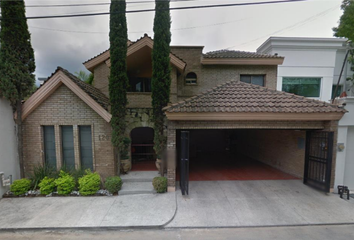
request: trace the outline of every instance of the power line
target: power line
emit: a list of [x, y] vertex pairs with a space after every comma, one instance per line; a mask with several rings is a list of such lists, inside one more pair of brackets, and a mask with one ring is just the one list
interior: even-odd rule
[[[77, 33], [94, 34], [108, 34], [109, 32], [102, 32], [96, 31], [98, 32], [92, 31], [79, 31], [75, 30], [57, 29], [49, 28], [34, 26], [28, 26], [31, 28], [45, 30], [59, 32]], [[194, 29], [207, 27], [214, 26], [222, 25], [231, 23], [243, 21], [249, 18], [242, 18], [244, 19], [240, 19], [232, 21], [221, 22], [212, 24], [197, 26], [188, 27], [171, 29], [171, 31], [177, 31]], [[127, 33], [140, 33], [153, 32], [151, 31], [132, 31], [130, 32]]]
[[[298, 2], [309, 1], [307, 0], [286, 0], [282, 1], [276, 1], [256, 2], [227, 4], [207, 5], [195, 6], [175, 7], [167, 9], [160, 9], [164, 11], [171, 10], [180, 10], [197, 9], [216, 8], [229, 7], [244, 6], [259, 5], [274, 4], [287, 3]], [[111, 13], [109, 12], [103, 12], [101, 13], [91, 13], [83, 14], [61, 15], [56, 15], [40, 16], [26, 17], [26, 19], [40, 19], [61, 18], [82, 17], [95, 16], [108, 15]], [[141, 10], [133, 10], [125, 11], [125, 13], [134, 13], [149, 12], [153, 12], [156, 10], [154, 9], [143, 9]], [[116, 12], [112, 14], [119, 14], [123, 12], [121, 12]], [[5, 20], [1, 16], [0, 20]], [[7, 18], [10, 19], [17, 19], [15, 18]]]
[[[34, 5], [26, 5], [26, 8], [46, 8], [65, 7], [74, 7], [91, 6], [95, 6], [110, 5], [110, 3], [106, 2], [108, 3], [91, 3], [73, 4], [60, 4], [42, 5], [38, 5], [40, 4]], [[136, 1], [132, 2], [126, 2], [126, 4], [146, 3], [155, 3], [155, 1]], [[170, 2], [188, 2], [197, 1], [199, 0], [170, 0]], [[156, 1], [160, 2], [159, 0]]]
[[229, 49], [245, 45], [247, 45], [250, 43], [255, 42], [264, 38], [267, 37], [277, 34], [281, 33], [281, 32], [293, 29], [308, 23], [309, 22], [317, 19], [317, 18], [327, 14], [332, 11], [338, 9], [338, 7], [342, 4], [339, 4], [324, 11], [303, 20], [294, 24], [281, 29], [271, 33], [243, 43], [225, 48], [225, 49]]

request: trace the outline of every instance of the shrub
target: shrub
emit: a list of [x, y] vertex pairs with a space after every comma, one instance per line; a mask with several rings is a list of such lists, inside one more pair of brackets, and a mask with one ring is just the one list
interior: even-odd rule
[[75, 190], [78, 190], [79, 188], [79, 179], [85, 175], [85, 170], [80, 168], [76, 169], [72, 169], [70, 172], [71, 176], [73, 176], [75, 181]]
[[106, 178], [105, 185], [106, 190], [113, 194], [118, 192], [121, 188], [123, 183], [120, 177], [118, 176], [113, 176]]
[[30, 175], [31, 183], [31, 188], [35, 190], [36, 188], [37, 190], [38, 185], [43, 178], [47, 177], [51, 178], [55, 177], [56, 172], [55, 168], [47, 165], [41, 165], [39, 164], [34, 166], [33, 174]]
[[80, 194], [85, 196], [88, 195], [92, 195], [96, 193], [100, 188], [101, 178], [100, 180], [100, 175], [97, 173], [92, 173], [89, 169], [85, 171], [86, 175], [82, 176], [84, 177], [79, 178], [79, 190]]
[[163, 193], [167, 191], [167, 178], [165, 177], [156, 177], [154, 178], [152, 183], [154, 188], [157, 192], [158, 193]]
[[29, 179], [23, 178], [25, 179], [19, 179], [14, 181], [13, 183], [10, 187], [10, 190], [15, 196], [24, 194], [30, 190], [31, 184], [31, 180]]
[[40, 190], [41, 194], [47, 195], [53, 192], [55, 188], [55, 180], [56, 179], [52, 178], [45, 177], [39, 184]]
[[74, 189], [75, 185], [75, 181], [73, 177], [67, 173], [61, 170], [59, 176], [59, 178], [54, 181], [57, 188], [58, 194], [63, 195], [70, 194]]

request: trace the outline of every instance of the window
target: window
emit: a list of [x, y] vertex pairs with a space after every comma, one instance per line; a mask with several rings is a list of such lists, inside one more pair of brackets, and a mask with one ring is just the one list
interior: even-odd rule
[[343, 87], [342, 85], [338, 85], [337, 93], [335, 95], [335, 93], [336, 85], [333, 85], [332, 88], [332, 94], [331, 99], [333, 99], [334, 95], [336, 96], [334, 97], [339, 97], [343, 91]]
[[74, 146], [73, 127], [74, 126], [63, 126], [61, 127], [62, 135], [62, 146], [63, 164], [69, 169], [75, 169], [75, 161]]
[[264, 80], [264, 75], [241, 75], [240, 78], [241, 82], [250, 83], [255, 85], [264, 86], [265, 86], [264, 83], [265, 83]]
[[129, 78], [129, 92], [151, 92], [151, 78], [143, 78], [138, 77], [134, 78]]
[[51, 167], [56, 168], [56, 158], [55, 139], [55, 135], [54, 126], [43, 126], [44, 150], [45, 159], [45, 163], [46, 165]]
[[185, 82], [185, 83], [189, 85], [193, 85], [197, 84], [197, 76], [194, 72], [190, 72], [186, 75]]
[[283, 78], [282, 91], [284, 91], [290, 93], [294, 93], [294, 94], [306, 97], [320, 97], [321, 78], [297, 77], [285, 77]]
[[92, 147], [92, 143], [91, 126], [79, 126], [80, 146], [81, 167], [83, 169], [89, 169], [93, 170], [93, 160]]

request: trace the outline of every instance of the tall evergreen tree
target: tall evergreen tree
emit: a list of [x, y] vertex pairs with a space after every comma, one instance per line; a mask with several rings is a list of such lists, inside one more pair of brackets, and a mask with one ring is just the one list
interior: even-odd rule
[[127, 75], [127, 66], [126, 62], [127, 48], [127, 25], [125, 13], [126, 8], [126, 4], [125, 0], [111, 0], [110, 11], [110, 32], [109, 36], [110, 40], [110, 58], [111, 64], [109, 82], [109, 94], [110, 98], [112, 119], [111, 118], [112, 134], [112, 143], [118, 150], [120, 154], [124, 148], [124, 136], [126, 125], [125, 120], [127, 100], [126, 94], [129, 83]]
[[16, 123], [17, 123], [18, 150], [20, 165], [21, 177], [24, 177], [23, 152], [22, 148], [23, 144], [22, 133], [22, 100], [31, 93], [35, 80], [34, 76], [35, 66], [34, 52], [31, 43], [30, 35], [25, 14], [25, 5], [23, 0], [0, 0], [1, 14], [0, 49], [0, 95], [9, 100], [12, 106], [14, 111], [17, 111]]
[[170, 4], [169, 0], [156, 0], [155, 4], [154, 33], [154, 44], [152, 54], [152, 102], [154, 126], [154, 145], [155, 151], [158, 157], [161, 157], [162, 152], [166, 144], [166, 136], [164, 136], [164, 113], [162, 109], [164, 107], [169, 103], [170, 95], [171, 76], [170, 61], [170, 49], [171, 33], [170, 31], [171, 21], [169, 8]]

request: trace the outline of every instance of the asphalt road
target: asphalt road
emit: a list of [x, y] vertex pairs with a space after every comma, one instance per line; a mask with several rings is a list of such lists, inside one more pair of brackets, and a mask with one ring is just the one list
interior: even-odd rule
[[124, 230], [78, 231], [32, 231], [4, 232], [0, 232], [0, 239], [23, 240], [28, 239], [45, 240], [49, 239], [64, 240], [93, 239], [107, 240], [110, 239], [121, 239], [128, 240], [137, 239], [170, 240], [191, 239], [196, 240], [203, 239], [210, 239], [214, 240], [225, 239], [260, 240], [297, 240], [301, 239], [308, 240], [342, 240], [354, 239], [354, 225], [324, 225], [320, 226], [283, 227], [246, 228], [229, 228], [207, 229], [170, 229], [148, 230]]

